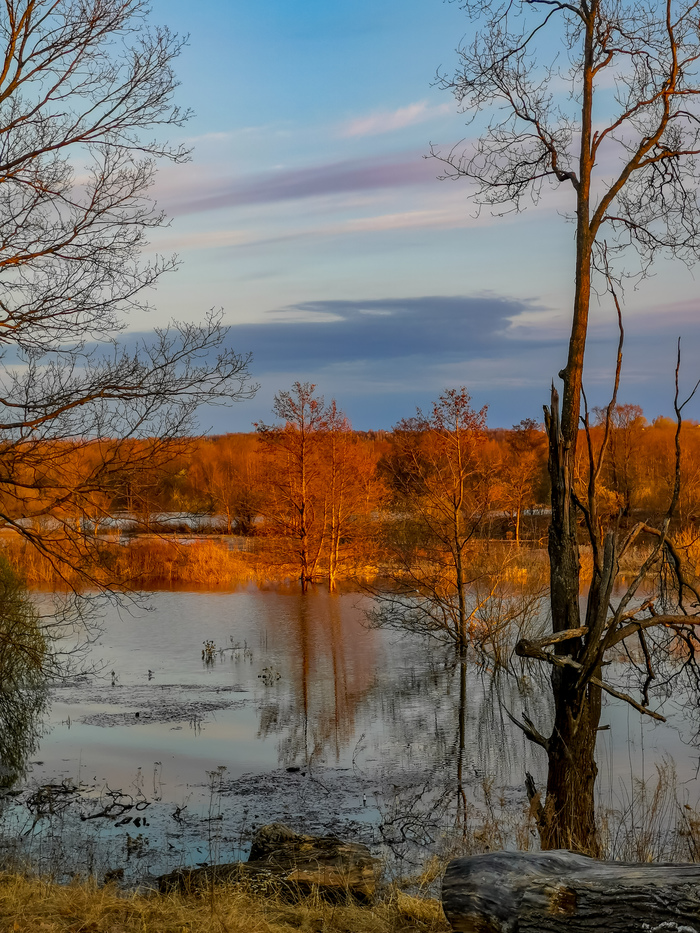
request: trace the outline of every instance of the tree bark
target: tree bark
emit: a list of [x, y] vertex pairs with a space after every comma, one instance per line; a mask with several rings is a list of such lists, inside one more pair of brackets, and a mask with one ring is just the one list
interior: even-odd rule
[[604, 933], [700, 933], [700, 865], [605, 862], [566, 851], [551, 851], [536, 853], [499, 852], [452, 860], [448, 866], [443, 882], [442, 901], [445, 914], [453, 930], [464, 933]]
[[[554, 727], [546, 746], [548, 758], [547, 794], [539, 825], [541, 844], [546, 849], [569, 848], [595, 855], [599, 854], [595, 822], [594, 790], [597, 773], [595, 746], [601, 710], [601, 692], [599, 687], [581, 682], [580, 671], [554, 667], [551, 676], [555, 713]], [[564, 437], [559, 416], [559, 398], [553, 387], [551, 406], [545, 413], [549, 440], [549, 469], [551, 484], [552, 517], [549, 530], [550, 596], [553, 633], [580, 628], [579, 589], [580, 565], [576, 529], [572, 465], [575, 445]], [[583, 650], [581, 638], [557, 643], [554, 649], [556, 653], [577, 657]], [[593, 586], [589, 590], [587, 619], [598, 614], [598, 606], [593, 606], [599, 589]]]

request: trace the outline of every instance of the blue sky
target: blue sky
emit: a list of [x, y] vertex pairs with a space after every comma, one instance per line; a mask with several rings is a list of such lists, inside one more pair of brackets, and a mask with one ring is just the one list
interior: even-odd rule
[[[573, 276], [573, 228], [560, 216], [568, 203], [557, 193], [520, 215], [476, 217], [465, 182], [438, 181], [439, 164], [424, 157], [431, 144], [453, 144], [469, 133], [452, 97], [432, 85], [437, 69], [455, 66], [455, 49], [470, 27], [457, 4], [430, 0], [333, 0], [262, 0], [253, 4], [236, 0], [154, 0], [152, 19], [190, 37], [179, 64], [179, 102], [197, 113], [180, 135], [194, 146], [193, 162], [160, 171], [155, 193], [173, 222], [153, 239], [152, 249], [180, 254], [181, 270], [161, 283], [152, 299], [155, 309], [138, 330], [173, 318], [194, 320], [210, 308], [223, 308], [235, 348], [255, 354], [251, 373], [261, 387], [255, 400], [204, 414], [202, 427], [217, 430], [249, 430], [252, 421], [269, 420], [273, 394], [296, 380], [315, 382], [327, 399], [334, 397], [357, 429], [386, 428], [453, 386], [466, 385], [478, 407], [488, 403], [490, 426], [509, 426], [526, 417], [540, 418], [552, 378], [563, 365]], [[625, 315], [628, 338], [621, 400], [641, 403], [649, 417], [670, 413], [676, 336], [684, 335], [684, 369], [689, 379], [700, 366], [700, 337], [693, 276], [684, 266], [661, 263], [639, 291], [628, 293]], [[616, 344], [612, 308], [594, 307], [587, 384], [594, 405], [606, 402]]]

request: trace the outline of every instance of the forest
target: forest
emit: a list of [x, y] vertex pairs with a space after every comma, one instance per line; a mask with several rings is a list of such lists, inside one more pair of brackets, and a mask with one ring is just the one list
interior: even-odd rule
[[[541, 577], [550, 511], [546, 432], [534, 419], [525, 419], [510, 429], [487, 427], [487, 409], [475, 410], [466, 389], [447, 390], [428, 411], [402, 420], [389, 431], [355, 431], [334, 400], [327, 405], [311, 383], [297, 383], [276, 396], [274, 423], [257, 425], [251, 433], [169, 439], [149, 438], [92, 442], [83, 438], [38, 443], [18, 442], [4, 454], [17, 465], [0, 485], [0, 507], [3, 519], [0, 540], [9, 558], [31, 584], [81, 584], [119, 579], [131, 586], [192, 584], [230, 586], [249, 580], [292, 580], [334, 588], [346, 582], [389, 578], [421, 587], [448, 562], [454, 584], [472, 585], [484, 570], [482, 555], [491, 550], [490, 567], [509, 565], [509, 577]], [[621, 404], [614, 406], [597, 493], [599, 515], [625, 529], [641, 519], [652, 523], [664, 514], [674, 484], [676, 422], [660, 417], [649, 423], [639, 405]], [[700, 428], [695, 422], [682, 422], [681, 489], [673, 532], [694, 566], [700, 507]], [[576, 480], [582, 491], [587, 483], [587, 449], [584, 441], [577, 446]], [[605, 411], [598, 411], [589, 432], [594, 446], [603, 444]]]

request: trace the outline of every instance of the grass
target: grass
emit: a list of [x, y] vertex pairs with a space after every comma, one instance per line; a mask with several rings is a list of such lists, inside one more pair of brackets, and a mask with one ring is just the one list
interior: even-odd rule
[[450, 930], [438, 900], [409, 896], [395, 889], [381, 902], [373, 906], [329, 905], [314, 897], [291, 905], [277, 898], [260, 898], [240, 887], [221, 887], [202, 897], [121, 892], [111, 885], [99, 887], [92, 882], [77, 881], [65, 886], [17, 874], [0, 875], [0, 929], [17, 933], [174, 933], [288, 933], [295, 931], [314, 933], [440, 933]]
[[82, 567], [95, 582], [119, 580], [131, 589], [157, 589], [181, 586], [200, 586], [208, 588], [228, 588], [266, 580], [269, 575], [253, 554], [230, 549], [225, 541], [201, 539], [184, 542], [176, 538], [138, 537], [125, 544], [106, 541], [97, 544], [90, 553], [74, 555], [71, 564], [59, 565], [16, 536], [4, 538], [0, 545], [12, 565], [17, 568], [28, 585], [42, 587], [50, 586], [59, 587], [67, 583], [79, 587], [86, 583], [78, 569]]
[[[299, 569], [273, 539], [253, 538], [245, 551], [230, 547], [226, 538], [182, 538], [171, 536], [143, 535], [120, 541], [107, 539], [91, 540], [66, 540], [53, 550], [65, 558], [64, 562], [49, 558], [15, 534], [0, 537], [0, 547], [10, 563], [20, 574], [28, 586], [62, 588], [67, 584], [78, 588], [102, 583], [111, 584], [115, 581], [129, 589], [161, 589], [182, 588], [229, 589], [254, 583], [260, 586], [290, 582], [298, 579]], [[358, 562], [344, 567], [338, 579], [370, 579], [377, 575], [376, 567]], [[319, 571], [318, 583], [325, 583], [324, 573]]]

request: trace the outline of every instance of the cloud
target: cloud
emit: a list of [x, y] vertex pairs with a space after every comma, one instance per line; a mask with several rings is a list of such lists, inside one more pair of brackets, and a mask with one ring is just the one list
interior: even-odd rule
[[228, 142], [233, 138], [234, 134], [229, 131], [213, 131], [194, 135], [182, 137], [181, 141], [188, 145], [193, 145], [211, 143], [223, 143]]
[[389, 361], [419, 359], [421, 367], [430, 362], [479, 357], [495, 350], [508, 340], [513, 321], [531, 307], [530, 303], [488, 295], [475, 297], [455, 296], [430, 296], [411, 298], [374, 299], [362, 301], [335, 300], [306, 302], [269, 312], [260, 323], [233, 325], [230, 335], [236, 346], [252, 350], [258, 368], [265, 370], [289, 364], [290, 360], [300, 367], [368, 362], [375, 366], [385, 364]]
[[462, 204], [453, 202], [450, 206], [442, 209], [423, 209], [353, 218], [335, 223], [312, 226], [294, 226], [284, 232], [262, 234], [258, 232], [232, 229], [198, 232], [167, 233], [153, 235], [149, 248], [153, 251], [181, 250], [186, 249], [203, 250], [223, 248], [256, 247], [289, 241], [298, 242], [302, 239], [320, 239], [392, 231], [431, 229], [463, 229], [479, 225], [483, 228], [491, 219], [476, 218], [466, 212]]
[[219, 230], [194, 232], [186, 231], [179, 233], [158, 233], [153, 235], [148, 248], [150, 252], [161, 252], [186, 249], [197, 250], [202, 250], [237, 247], [255, 242], [254, 236], [245, 231], [224, 229], [226, 230]]
[[233, 179], [201, 179], [185, 198], [172, 191], [168, 210], [179, 215], [218, 210], [225, 208], [271, 203], [381, 189], [394, 189], [435, 183], [435, 169], [422, 158], [422, 153], [415, 151], [380, 157], [369, 157], [344, 160], [296, 169], [286, 169], [267, 171]]
[[[254, 400], [230, 409], [211, 409], [203, 414], [202, 426], [220, 431], [250, 430], [251, 422], [270, 419], [273, 395], [298, 380], [315, 382], [326, 399], [335, 398], [357, 429], [387, 428], [419, 407], [425, 409], [446, 387], [466, 385], [477, 408], [488, 403], [490, 426], [510, 426], [525, 417], [540, 418], [553, 381], [566, 360], [568, 315], [532, 300], [521, 300], [490, 294], [304, 301], [269, 311], [256, 321], [231, 326], [228, 343], [241, 353], [253, 352], [251, 375], [262, 387]], [[649, 418], [672, 411], [676, 340], [671, 318], [660, 306], [655, 314], [629, 316], [620, 401], [640, 403]], [[614, 370], [617, 336], [604, 317], [592, 322], [585, 377], [589, 405], [605, 405], [609, 400]], [[688, 313], [687, 328], [683, 327], [685, 352], [682, 384], [692, 388], [696, 375], [692, 360], [700, 359], [700, 323], [690, 317], [690, 305], [677, 308]], [[687, 409], [688, 418], [700, 416], [700, 399]], [[125, 334], [127, 347], [145, 335]]]
[[361, 137], [380, 134], [395, 131], [419, 123], [425, 122], [435, 117], [451, 112], [451, 107], [448, 103], [433, 108], [425, 101], [419, 101], [393, 111], [384, 111], [378, 112], [351, 120], [341, 126], [339, 134], [342, 137]]

